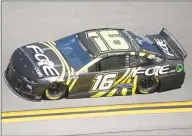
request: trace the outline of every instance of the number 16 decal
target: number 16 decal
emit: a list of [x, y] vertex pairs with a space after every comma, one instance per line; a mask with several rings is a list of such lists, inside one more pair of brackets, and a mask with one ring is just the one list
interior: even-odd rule
[[123, 36], [121, 36], [120, 32], [119, 32], [116, 30], [102, 30], [100, 31], [91, 31], [87, 33], [87, 37], [92, 39], [98, 47], [101, 52], [106, 52], [110, 50], [118, 50], [127, 49], [127, 50], [131, 48], [129, 44]]
[[112, 73], [108, 74], [102, 74], [96, 75], [96, 76], [93, 81], [94, 82], [91, 88], [90, 92], [94, 92], [99, 91], [109, 90], [113, 85], [115, 81], [115, 80], [117, 77], [117, 73]]

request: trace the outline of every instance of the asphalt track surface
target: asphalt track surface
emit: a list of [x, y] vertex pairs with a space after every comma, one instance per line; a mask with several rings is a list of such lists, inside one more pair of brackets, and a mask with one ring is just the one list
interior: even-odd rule
[[[191, 74], [192, 65], [190, 64], [192, 51], [191, 47], [192, 43], [191, 37], [192, 27], [192, 20], [191, 16], [192, 10], [192, 3], [184, 2], [183, 3], [179, 2], [139, 2], [133, 3], [129, 2], [123, 3], [113, 2], [89, 3], [85, 2], [71, 3], [33, 2], [9, 2], [7, 3], [3, 3], [2, 16], [2, 33], [2, 70], [4, 71], [11, 55], [15, 48], [25, 44], [38, 41], [53, 40], [87, 29], [103, 27], [108, 27], [123, 28], [141, 33], [148, 34], [158, 33], [161, 29], [163, 27], [167, 28], [182, 44], [188, 53], [188, 57], [185, 61], [185, 69], [187, 74], [184, 85], [179, 89], [159, 94], [156, 93], [151, 95], [141, 96], [120, 97], [106, 98], [81, 99], [52, 101], [32, 102], [24, 100], [13, 94], [2, 79], [2, 111], [5, 112], [12, 111], [46, 109], [72, 107], [93, 106], [102, 105], [125, 104], [139, 103], [158, 102], [181, 101], [188, 101], [192, 100], [192, 93], [190, 84], [192, 79], [192, 72]], [[3, 134], [15, 134], [19, 135], [26, 134], [64, 134], [68, 135], [77, 134], [100, 133], [111, 134], [105, 132], [117, 132], [123, 134], [154, 134], [155, 132], [163, 134], [191, 134], [192, 120], [192, 113], [167, 113], [161, 114], [157, 114], [113, 116], [109, 117], [95, 117], [75, 119], [65, 120], [55, 120], [31, 122], [8, 123], [3, 125]]]

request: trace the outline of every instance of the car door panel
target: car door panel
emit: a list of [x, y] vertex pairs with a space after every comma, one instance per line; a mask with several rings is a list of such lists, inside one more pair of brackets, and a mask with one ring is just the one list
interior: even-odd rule
[[86, 73], [78, 75], [78, 79], [77, 77], [76, 82], [74, 86], [70, 92], [69, 95], [68, 99], [69, 98], [85, 98], [89, 97], [89, 93], [88, 93], [90, 88], [92, 84], [92, 80], [94, 79], [97, 74], [96, 72], [92, 73]]
[[[124, 81], [124, 83], [126, 78], [127, 78], [125, 75], [125, 71], [126, 73], [127, 69], [122, 69], [118, 70], [106, 71], [96, 72], [84, 74], [79, 75], [79, 78], [78, 78], [76, 83], [73, 89], [70, 93], [69, 98], [81, 98], [98, 97], [103, 97], [108, 95], [109, 96], [116, 96], [120, 94], [121, 93], [115, 92], [111, 92], [116, 86], [117, 85]], [[100, 83], [96, 86], [98, 86], [98, 88], [103, 85], [107, 78], [106, 78], [104, 77], [108, 77], [106, 76], [111, 77], [109, 76], [114, 74], [116, 74], [116, 77], [114, 78], [108, 78], [109, 80], [106, 81], [112, 81], [112, 84], [109, 84], [112, 86], [108, 89], [100, 90], [98, 89], [95, 91], [90, 90], [96, 85], [95, 83], [97, 82]], [[97, 78], [96, 77], [100, 77], [98, 76], [102, 77], [101, 81], [99, 82], [99, 79], [97, 80], [93, 80]], [[111, 82], [105, 82], [107, 83], [111, 83]], [[101, 95], [102, 94], [104, 95]]]

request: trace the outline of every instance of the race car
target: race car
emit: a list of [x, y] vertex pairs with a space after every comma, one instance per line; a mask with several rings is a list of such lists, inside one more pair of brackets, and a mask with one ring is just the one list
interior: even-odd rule
[[184, 61], [187, 56], [186, 52], [177, 40], [167, 29], [163, 28], [162, 29], [159, 34], [145, 35], [123, 29], [115, 28], [99, 28], [82, 31], [53, 41], [36, 42], [22, 46], [14, 51], [11, 57], [7, 68], [5, 71], [5, 80], [13, 92], [24, 99], [33, 101], [50, 100], [56, 100], [65, 98], [69, 99], [82, 98], [96, 98], [101, 97], [124, 96], [139, 94], [149, 94], [157, 92], [163, 92], [179, 88], [181, 88], [185, 78]]

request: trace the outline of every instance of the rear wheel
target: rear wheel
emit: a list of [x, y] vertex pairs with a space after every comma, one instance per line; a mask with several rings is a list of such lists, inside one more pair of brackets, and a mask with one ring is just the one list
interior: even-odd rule
[[159, 79], [156, 77], [143, 77], [139, 80], [138, 89], [137, 87], [138, 93], [145, 94], [147, 94], [156, 92], [157, 88], [158, 90], [159, 84]]
[[44, 93], [45, 99], [50, 100], [56, 100], [66, 97], [68, 89], [67, 86], [62, 83], [55, 82], [51, 84], [50, 83], [50, 87], [49, 85], [48, 87], [45, 91]]

